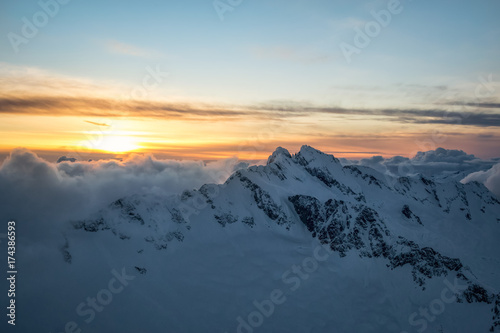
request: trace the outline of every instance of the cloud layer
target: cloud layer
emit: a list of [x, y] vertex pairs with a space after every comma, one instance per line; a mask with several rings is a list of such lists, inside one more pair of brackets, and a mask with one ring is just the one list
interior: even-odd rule
[[149, 58], [162, 57], [161, 53], [157, 52], [158, 51], [143, 48], [133, 45], [125, 43], [115, 40], [107, 40], [104, 44], [107, 51], [114, 53], [131, 56], [143, 58]]
[[[60, 158], [58, 163], [51, 163], [39, 157], [31, 151], [21, 148], [13, 150], [0, 167], [0, 201], [2, 205], [0, 212], [0, 221], [14, 220], [26, 228], [25, 235], [26, 239], [61, 230], [52, 226], [84, 218], [117, 199], [130, 194], [166, 195], [180, 193], [184, 190], [198, 188], [205, 183], [223, 183], [235, 170], [249, 166], [236, 158], [207, 163], [194, 161], [161, 160], [149, 155], [132, 155], [124, 160], [104, 160], [84, 162], [73, 162], [67, 158]], [[341, 160], [345, 164], [351, 164], [370, 167], [391, 176], [405, 176], [419, 173], [438, 179], [446, 178], [464, 182], [475, 181], [481, 182], [500, 198], [500, 165], [497, 161], [485, 161], [459, 150], [448, 150], [439, 148], [433, 151], [421, 152], [411, 159], [399, 156], [387, 159], [377, 156], [357, 161]]]
[[[124, 161], [111, 160], [88, 162], [73, 162], [49, 163], [26, 149], [15, 149], [0, 167], [0, 201], [2, 205], [0, 212], [0, 220], [5, 221], [13, 219], [39, 232], [47, 232], [52, 223], [62, 223], [70, 220], [84, 218], [93, 212], [119, 198], [133, 193], [166, 195], [180, 192], [186, 189], [198, 188], [205, 183], [221, 183], [237, 169], [246, 166], [235, 158], [209, 163], [190, 161], [182, 162], [170, 160], [159, 160], [151, 156], [132, 155]], [[29, 232], [34, 236], [38, 232]]]
[[346, 165], [357, 165], [370, 167], [380, 172], [393, 176], [404, 176], [418, 174], [439, 179], [450, 178], [459, 181], [469, 174], [475, 172], [487, 170], [499, 162], [494, 160], [483, 160], [476, 157], [461, 150], [452, 150], [441, 148], [434, 150], [423, 152], [419, 152], [412, 158], [397, 156], [390, 158], [385, 158], [381, 156], [374, 156], [370, 158], [358, 160], [351, 160], [341, 159], [342, 163]]
[[198, 120], [202, 119], [211, 120], [215, 117], [221, 117], [225, 119], [234, 119], [244, 117], [251, 117], [259, 119], [301, 117], [325, 114], [341, 116], [354, 116], [377, 117], [385, 121], [415, 124], [443, 124], [485, 127], [500, 127], [500, 113], [478, 111], [479, 107], [475, 108], [469, 107], [468, 111], [455, 111], [444, 108], [428, 109], [365, 109], [330, 107], [321, 107], [290, 101], [286, 103], [270, 103], [250, 105], [212, 105], [199, 103], [195, 104], [179, 102], [151, 101], [128, 99], [116, 99], [81, 97], [42, 96], [28, 95], [5, 95], [0, 97], [0, 114], [60, 115], [75, 116], [106, 117], [133, 117], [194, 119]]
[[489, 169], [485, 171], [480, 171], [470, 174], [462, 180], [463, 183], [467, 183], [471, 181], [476, 181], [482, 183], [493, 193], [500, 199], [500, 162]]
[[[206, 102], [172, 96], [166, 99], [149, 91], [143, 96], [135, 96], [133, 87], [128, 87], [112, 82], [96, 82], [84, 79], [61, 76], [35, 68], [20, 68], [0, 63], [0, 114], [17, 115], [46, 115], [118, 118], [132, 117], [193, 120], [211, 120], [215, 118], [227, 120], [240, 119], [272, 119], [287, 120], [298, 117], [305, 119], [316, 116], [333, 116], [347, 119], [353, 116], [385, 122], [409, 124], [442, 124], [494, 128], [500, 126], [500, 96], [492, 96], [485, 98], [475, 98], [454, 95], [448, 96], [444, 95], [420, 107], [406, 107], [407, 103], [402, 107], [346, 107], [333, 104], [325, 105], [301, 101], [289, 100], [257, 101], [239, 104]], [[429, 89], [439, 91], [449, 89], [445, 86], [421, 87], [417, 85], [405, 85], [396, 89], [397, 93], [404, 96], [415, 90]], [[123, 44], [114, 43], [114, 48], [131, 53], [142, 53]], [[276, 48], [271, 51], [285, 57], [291, 52], [287, 49]], [[351, 87], [354, 91], [376, 89], [383, 87]], [[333, 88], [337, 92], [344, 95], [347, 86]]]

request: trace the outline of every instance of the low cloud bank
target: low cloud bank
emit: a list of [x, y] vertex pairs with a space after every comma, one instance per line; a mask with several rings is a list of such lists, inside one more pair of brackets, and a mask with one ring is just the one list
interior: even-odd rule
[[480, 171], [472, 173], [465, 177], [462, 181], [462, 183], [467, 183], [471, 181], [476, 181], [482, 183], [493, 193], [500, 199], [500, 162], [489, 169], [485, 171]]
[[499, 161], [497, 160], [483, 160], [476, 157], [461, 150], [450, 150], [442, 148], [436, 148], [438, 149], [424, 152], [419, 152], [412, 158], [397, 156], [390, 158], [385, 158], [381, 156], [374, 156], [370, 158], [358, 160], [352, 160], [340, 159], [344, 165], [357, 165], [370, 167], [382, 173], [393, 176], [405, 176], [417, 174], [421, 174], [427, 177], [433, 177], [437, 179], [451, 179], [459, 181], [471, 173], [488, 170]]
[[47, 231], [54, 224], [87, 217], [91, 213], [119, 198], [133, 193], [167, 195], [181, 192], [186, 189], [198, 188], [205, 183], [223, 183], [235, 170], [249, 166], [236, 158], [221, 160], [215, 162], [160, 160], [148, 155], [133, 155], [122, 161], [110, 160], [85, 162], [61, 160], [57, 163], [50, 163], [26, 149], [14, 149], [0, 167], [0, 221], [15, 220], [30, 226], [30, 234]]
[[[14, 149], [0, 167], [0, 221], [16, 220], [29, 229], [29, 234], [36, 238], [39, 233], [56, 232], [61, 229], [51, 227], [73, 220], [82, 219], [117, 199], [130, 194], [151, 194], [164, 195], [180, 193], [184, 190], [197, 188], [207, 183], [222, 183], [236, 170], [248, 167], [248, 164], [240, 161], [236, 158], [221, 160], [214, 162], [161, 160], [149, 155], [132, 155], [123, 161], [113, 160], [104, 160], [83, 162], [61, 157], [57, 163], [48, 162], [27, 149]], [[498, 160], [483, 160], [459, 150], [448, 150], [439, 148], [433, 151], [419, 152], [413, 159], [399, 156], [386, 159], [380, 156], [355, 161], [342, 159], [342, 163], [370, 167], [391, 176], [405, 176], [418, 173], [438, 179], [451, 179], [464, 182], [477, 181], [482, 183], [500, 198], [500, 164]]]

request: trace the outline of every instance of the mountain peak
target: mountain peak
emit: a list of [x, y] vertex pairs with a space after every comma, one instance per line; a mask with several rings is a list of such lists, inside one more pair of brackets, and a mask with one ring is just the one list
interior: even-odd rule
[[291, 155], [287, 149], [281, 147], [277, 147], [275, 151], [269, 157], [267, 161], [267, 165], [269, 165], [271, 163], [275, 162], [276, 159], [280, 156], [282, 156], [286, 158], [291, 158]]
[[325, 164], [334, 163], [340, 163], [333, 155], [327, 154], [308, 145], [303, 145], [300, 150], [296, 155], [297, 160], [300, 161], [304, 164], [309, 164], [316, 160], [321, 161]]
[[308, 145], [302, 145], [300, 151], [300, 152], [304, 153], [306, 152], [317, 153], [324, 154], [323, 152], [312, 147]]

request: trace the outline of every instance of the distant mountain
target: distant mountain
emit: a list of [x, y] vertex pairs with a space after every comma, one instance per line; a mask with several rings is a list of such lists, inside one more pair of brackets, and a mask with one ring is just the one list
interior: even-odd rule
[[[414, 177], [391, 177], [364, 166], [342, 166], [336, 158], [304, 145], [295, 156], [278, 147], [264, 166], [253, 166], [236, 172], [222, 185], [207, 184], [196, 190], [187, 190], [177, 196], [133, 195], [119, 199], [84, 220], [72, 221], [62, 233], [64, 240], [58, 246], [58, 253], [47, 251], [47, 271], [37, 275], [25, 274], [26, 284], [39, 286], [20, 302], [31, 318], [20, 322], [20, 326], [28, 330], [63, 332], [66, 325], [89, 332], [490, 332], [500, 331], [500, 202], [481, 184], [474, 182], [463, 184], [451, 179], [433, 179], [418, 175]], [[57, 298], [51, 306], [42, 306], [49, 298]]]

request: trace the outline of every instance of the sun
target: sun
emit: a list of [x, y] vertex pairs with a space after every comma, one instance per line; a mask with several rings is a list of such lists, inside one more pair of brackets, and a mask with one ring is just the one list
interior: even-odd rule
[[132, 151], [136, 150], [140, 148], [136, 141], [133, 137], [127, 136], [108, 135], [103, 137], [101, 144], [96, 147], [97, 149], [113, 153], [123, 153]]

